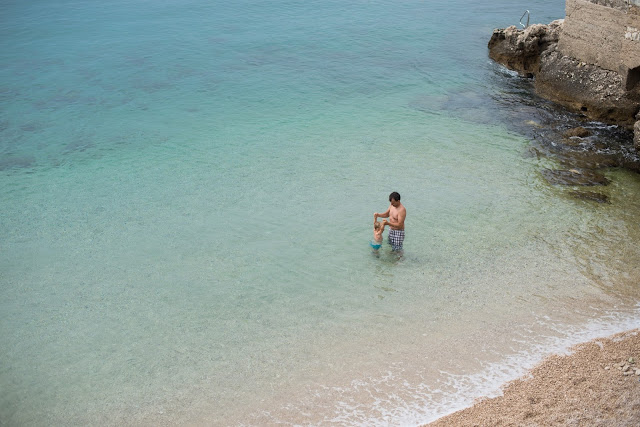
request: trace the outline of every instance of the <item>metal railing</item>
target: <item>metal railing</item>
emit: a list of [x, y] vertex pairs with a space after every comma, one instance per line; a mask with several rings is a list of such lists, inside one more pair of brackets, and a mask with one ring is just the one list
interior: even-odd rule
[[[529, 26], [530, 12], [529, 10], [526, 10], [523, 14], [520, 19], [520, 25], [524, 28], [526, 29]], [[522, 20], [526, 14], [527, 18], [526, 25], [522, 23]]]

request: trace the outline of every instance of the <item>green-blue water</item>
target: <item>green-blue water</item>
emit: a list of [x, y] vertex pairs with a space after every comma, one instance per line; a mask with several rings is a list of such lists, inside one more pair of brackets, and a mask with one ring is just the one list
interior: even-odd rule
[[[531, 135], [520, 131], [532, 120], [528, 86], [487, 59], [486, 44], [494, 28], [516, 24], [526, 8], [536, 23], [564, 17], [563, 1], [382, 1], [111, 1], [70, 0], [62, 2], [3, 2], [0, 6], [0, 387], [0, 425], [23, 426], [68, 425], [266, 425], [280, 422], [301, 425], [417, 425], [471, 403], [478, 395], [488, 394], [551, 351], [562, 351], [572, 343], [639, 325], [640, 178], [620, 169], [607, 170], [609, 205], [577, 200], [542, 179], [541, 170], [555, 167], [553, 158], [531, 156]], [[385, 245], [377, 258], [370, 250], [373, 212], [386, 210], [389, 192], [398, 190], [408, 211], [404, 257], [397, 259]]]

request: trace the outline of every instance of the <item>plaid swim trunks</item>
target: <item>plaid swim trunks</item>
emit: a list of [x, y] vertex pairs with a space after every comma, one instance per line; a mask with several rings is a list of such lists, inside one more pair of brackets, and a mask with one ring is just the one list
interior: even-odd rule
[[403, 246], [403, 242], [405, 237], [405, 231], [403, 230], [399, 230], [389, 229], [388, 239], [391, 244], [394, 251], [401, 250], [402, 250]]

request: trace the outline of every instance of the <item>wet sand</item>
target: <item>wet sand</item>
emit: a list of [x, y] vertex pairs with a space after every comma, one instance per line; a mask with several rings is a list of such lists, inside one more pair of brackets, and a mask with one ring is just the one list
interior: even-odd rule
[[503, 396], [478, 401], [471, 407], [454, 413], [430, 423], [428, 427], [461, 426], [541, 426], [554, 425], [577, 426], [640, 426], [640, 329], [635, 329], [611, 337], [598, 339], [575, 346], [569, 355], [556, 355], [550, 356], [530, 371], [528, 376], [509, 383], [503, 388]]

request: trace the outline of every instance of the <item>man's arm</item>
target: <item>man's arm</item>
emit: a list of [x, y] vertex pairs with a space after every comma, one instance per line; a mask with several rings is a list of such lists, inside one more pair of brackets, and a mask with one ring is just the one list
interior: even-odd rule
[[378, 213], [374, 213], [374, 220], [378, 218], [378, 217], [383, 218], [388, 218], [390, 214], [390, 208], [392, 207], [389, 207], [386, 212], [382, 213], [383, 214]]

